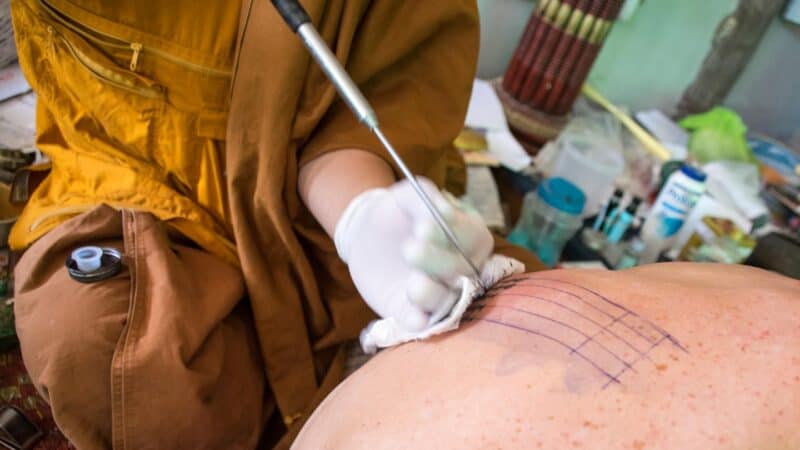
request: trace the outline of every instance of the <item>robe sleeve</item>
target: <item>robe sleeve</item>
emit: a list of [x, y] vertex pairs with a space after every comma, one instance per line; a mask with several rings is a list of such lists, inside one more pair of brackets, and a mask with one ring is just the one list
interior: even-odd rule
[[[335, 31], [334, 50], [377, 113], [381, 128], [413, 173], [429, 176], [437, 183], [442, 183], [448, 163], [452, 164], [452, 142], [462, 127], [475, 72], [479, 42], [479, 28], [475, 1], [450, 1], [418, 2], [381, 0], [368, 3], [358, 19], [346, 20], [354, 15], [348, 13]], [[386, 160], [400, 177], [398, 168], [373, 134], [357, 120], [343, 101], [336, 97], [300, 149], [299, 162], [301, 166], [325, 153], [342, 149], [359, 149], [371, 152]], [[310, 68], [306, 86], [326, 86], [327, 92], [322, 96], [335, 94], [330, 83], [318, 83], [321, 72], [316, 68]], [[306, 91], [306, 100], [317, 97]]]

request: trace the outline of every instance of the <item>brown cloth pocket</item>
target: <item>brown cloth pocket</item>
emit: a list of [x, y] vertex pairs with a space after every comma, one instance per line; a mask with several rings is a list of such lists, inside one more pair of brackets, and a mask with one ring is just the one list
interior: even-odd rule
[[[16, 271], [17, 281], [15, 312], [24, 361], [36, 387], [52, 407], [54, 419], [67, 438], [80, 449], [116, 448], [254, 448], [260, 435], [265, 409], [265, 382], [251, 323], [240, 306], [244, 286], [239, 270], [202, 250], [170, 244], [163, 224], [149, 214], [102, 206], [69, 220], [36, 242], [22, 257]], [[123, 252], [125, 269], [112, 279], [90, 284], [76, 282], [68, 274], [63, 264], [73, 249], [85, 245], [111, 246]]]

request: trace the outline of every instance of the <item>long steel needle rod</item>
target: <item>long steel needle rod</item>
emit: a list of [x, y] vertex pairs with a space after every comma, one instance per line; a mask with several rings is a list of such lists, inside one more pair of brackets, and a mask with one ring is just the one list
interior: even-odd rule
[[301, 39], [305, 46], [357, 118], [375, 134], [386, 149], [405, 177], [410, 182], [414, 189], [450, 242], [475, 274], [477, 284], [482, 287], [481, 273], [463, 249], [454, 233], [432, 201], [394, 148], [379, 128], [377, 116], [371, 106], [318, 33], [304, 9], [296, 0], [271, 0], [273, 4], [289, 26]]
[[472, 270], [477, 278], [478, 283], [481, 283], [480, 275], [480, 271], [474, 264], [460, 245], [456, 236], [432, 201], [396, 152], [391, 144], [378, 127], [377, 127], [372, 130], [398, 165], [406, 178], [407, 178], [442, 230], [450, 242], [461, 255]]

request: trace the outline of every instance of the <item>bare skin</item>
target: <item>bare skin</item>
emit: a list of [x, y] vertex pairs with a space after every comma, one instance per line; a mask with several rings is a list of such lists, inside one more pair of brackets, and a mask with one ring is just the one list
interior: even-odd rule
[[352, 199], [370, 189], [390, 186], [396, 181], [391, 168], [384, 160], [367, 151], [352, 149], [344, 149], [323, 155], [305, 164], [300, 170], [298, 180], [298, 191], [304, 203], [331, 238], [339, 219]]
[[383, 449], [406, 448], [461, 449], [730, 449], [799, 449], [800, 441], [800, 282], [759, 270], [738, 266], [686, 264], [659, 264], [621, 272], [589, 271], [553, 271], [522, 275], [505, 282], [472, 307], [462, 328], [445, 336], [384, 351], [342, 383], [316, 411], [294, 444], [296, 449]]

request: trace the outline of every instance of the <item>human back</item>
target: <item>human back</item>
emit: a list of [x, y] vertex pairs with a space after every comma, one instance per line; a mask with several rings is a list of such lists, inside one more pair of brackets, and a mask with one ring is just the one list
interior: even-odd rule
[[628, 271], [554, 271], [521, 275], [501, 283], [473, 306], [458, 332], [382, 352], [339, 386], [316, 411], [295, 443], [295, 448], [467, 448], [796, 449], [800, 444], [800, 282], [747, 267], [677, 263], [646, 266]]

